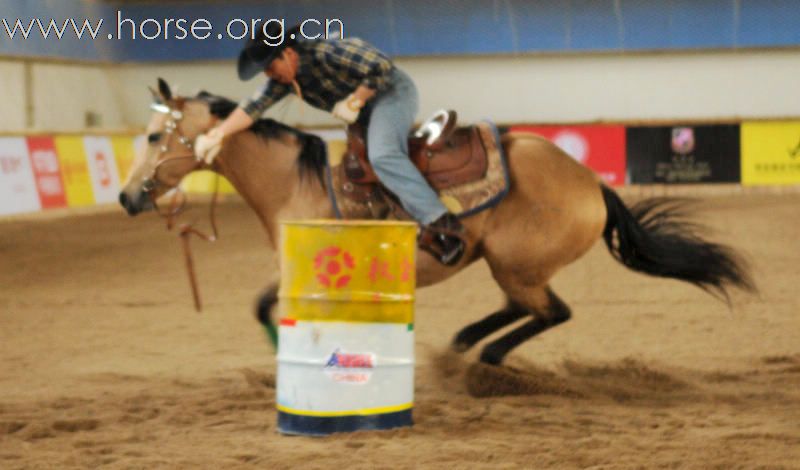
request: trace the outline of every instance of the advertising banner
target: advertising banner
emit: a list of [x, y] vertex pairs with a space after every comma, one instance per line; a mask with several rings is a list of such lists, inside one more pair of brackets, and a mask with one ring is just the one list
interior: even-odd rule
[[27, 137], [27, 143], [30, 160], [33, 171], [42, 209], [66, 207], [67, 203], [60, 165], [53, 138], [48, 136]]
[[5, 215], [36, 211], [41, 210], [40, 202], [35, 180], [28, 153], [28, 148], [25, 138], [19, 137], [11, 137], [7, 138], [0, 138], [0, 215]]
[[632, 183], [685, 183], [740, 182], [740, 125], [705, 125], [700, 126], [647, 127], [628, 127], [626, 140], [628, 181]]
[[553, 142], [573, 158], [599, 174], [608, 185], [621, 185], [625, 183], [625, 143], [626, 135], [624, 126], [618, 125], [587, 125], [585, 126], [514, 126], [509, 130], [530, 132], [540, 135]]
[[800, 184], [800, 121], [783, 121], [779, 122], [746, 122], [742, 124], [741, 133], [742, 159], [742, 184], [747, 185], [777, 185]]
[[82, 137], [74, 134], [74, 136], [58, 136], [54, 138], [56, 150], [60, 160], [67, 201], [69, 207], [85, 206], [94, 204], [91, 180], [89, 174]]
[[132, 166], [136, 153], [134, 141], [134, 137], [130, 136], [111, 136], [110, 138], [112, 150], [115, 160], [118, 172], [118, 177], [120, 184], [125, 181]]
[[94, 197], [96, 203], [109, 203], [116, 202], [119, 197], [119, 174], [110, 141], [107, 137], [88, 136], [84, 138], [84, 143], [86, 159], [91, 179]]

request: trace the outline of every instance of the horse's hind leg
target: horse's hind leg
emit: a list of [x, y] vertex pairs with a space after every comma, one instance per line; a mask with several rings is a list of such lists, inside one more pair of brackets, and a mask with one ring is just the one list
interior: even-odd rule
[[481, 353], [480, 360], [485, 363], [496, 365], [500, 364], [505, 356], [514, 348], [536, 335], [552, 327], [567, 321], [571, 316], [570, 308], [557, 296], [553, 292], [547, 285], [535, 289], [527, 299], [520, 299], [513, 303], [524, 309], [526, 313], [531, 314], [533, 318], [527, 322], [486, 346]]
[[509, 301], [506, 307], [491, 314], [482, 320], [471, 324], [463, 328], [454, 338], [451, 347], [458, 352], [463, 352], [468, 350], [478, 342], [496, 331], [518, 320], [529, 313], [526, 308], [511, 301]]

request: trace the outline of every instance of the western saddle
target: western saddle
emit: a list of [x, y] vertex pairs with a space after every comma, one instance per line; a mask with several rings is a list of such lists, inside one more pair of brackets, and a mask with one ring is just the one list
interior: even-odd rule
[[[485, 146], [477, 128], [473, 126], [456, 128], [457, 116], [454, 110], [440, 110], [435, 113], [419, 127], [409, 135], [409, 157], [434, 190], [439, 191], [483, 178], [486, 173], [488, 164]], [[353, 124], [347, 128], [347, 149], [342, 161], [344, 180], [359, 187], [353, 192], [362, 194], [372, 191], [379, 181], [369, 162], [367, 154], [365, 129], [360, 124]]]

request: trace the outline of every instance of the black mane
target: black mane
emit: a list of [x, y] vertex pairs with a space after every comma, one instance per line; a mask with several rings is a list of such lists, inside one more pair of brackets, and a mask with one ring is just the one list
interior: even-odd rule
[[[298, 159], [298, 165], [301, 179], [306, 174], [316, 175], [320, 182], [325, 186], [324, 171], [327, 163], [325, 143], [320, 137], [312, 134], [306, 133], [272, 119], [267, 118], [255, 121], [250, 130], [256, 134], [267, 139], [278, 139], [288, 134], [296, 136], [301, 145], [301, 149]], [[209, 105], [211, 114], [222, 119], [226, 118], [238, 107], [237, 103], [227, 98], [211, 94], [202, 90], [195, 98], [205, 102]]]

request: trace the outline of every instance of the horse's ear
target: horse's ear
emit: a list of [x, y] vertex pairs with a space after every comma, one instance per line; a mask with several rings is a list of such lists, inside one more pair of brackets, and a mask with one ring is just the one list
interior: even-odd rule
[[163, 103], [163, 99], [160, 93], [153, 88], [149, 86], [148, 85], [148, 89], [151, 93], [153, 100], [154, 103]]
[[169, 86], [166, 81], [162, 78], [158, 78], [158, 88], [161, 95], [165, 101], [172, 100], [172, 92]]

